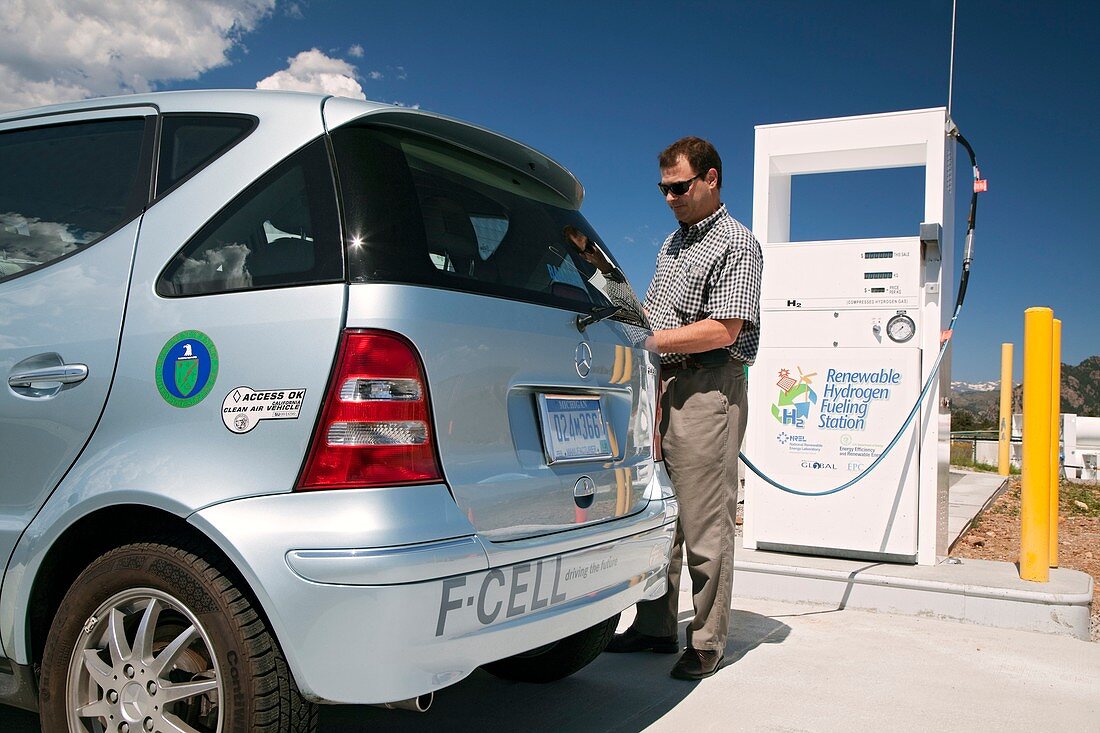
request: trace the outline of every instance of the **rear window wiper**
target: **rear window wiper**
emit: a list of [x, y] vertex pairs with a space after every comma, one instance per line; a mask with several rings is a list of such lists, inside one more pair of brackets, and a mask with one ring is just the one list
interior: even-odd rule
[[581, 333], [590, 325], [597, 323], [607, 318], [614, 316], [623, 310], [623, 306], [612, 305], [593, 309], [589, 314], [584, 316], [578, 315], [576, 318], [576, 326]]

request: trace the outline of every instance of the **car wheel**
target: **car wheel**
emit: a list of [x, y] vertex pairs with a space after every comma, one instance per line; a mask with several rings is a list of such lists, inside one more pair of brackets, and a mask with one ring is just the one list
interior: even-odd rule
[[552, 682], [571, 675], [586, 666], [603, 652], [613, 635], [620, 619], [617, 613], [614, 617], [558, 641], [518, 655], [484, 665], [484, 669], [499, 678], [523, 682], [542, 683]]
[[89, 733], [204, 733], [246, 731], [305, 733], [317, 729], [317, 707], [301, 698], [275, 639], [250, 601], [223, 572], [194, 552], [167, 544], [143, 543], [123, 546], [96, 558], [71, 585], [52, 623], [43, 655], [39, 696], [43, 730]]

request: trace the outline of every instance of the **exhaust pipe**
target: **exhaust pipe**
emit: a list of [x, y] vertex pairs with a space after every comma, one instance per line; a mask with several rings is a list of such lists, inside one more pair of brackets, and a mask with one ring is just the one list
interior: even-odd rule
[[434, 692], [430, 692], [410, 699], [392, 702], [376, 704], [375, 707], [394, 710], [406, 710], [419, 713], [426, 713], [430, 708], [434, 700]]

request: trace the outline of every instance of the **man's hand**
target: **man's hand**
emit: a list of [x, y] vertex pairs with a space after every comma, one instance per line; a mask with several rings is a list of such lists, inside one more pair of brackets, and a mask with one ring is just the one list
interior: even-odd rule
[[673, 329], [658, 330], [645, 340], [645, 349], [659, 353], [699, 353], [730, 345], [735, 341], [740, 333], [743, 323], [743, 319], [715, 319], [707, 318], [691, 324]]

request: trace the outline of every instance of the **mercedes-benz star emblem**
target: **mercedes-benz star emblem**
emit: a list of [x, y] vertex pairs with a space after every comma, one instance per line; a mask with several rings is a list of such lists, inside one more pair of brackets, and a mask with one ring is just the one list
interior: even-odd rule
[[587, 378], [591, 370], [593, 357], [591, 348], [587, 342], [582, 342], [576, 347], [575, 358], [575, 364], [578, 375], [582, 378]]

